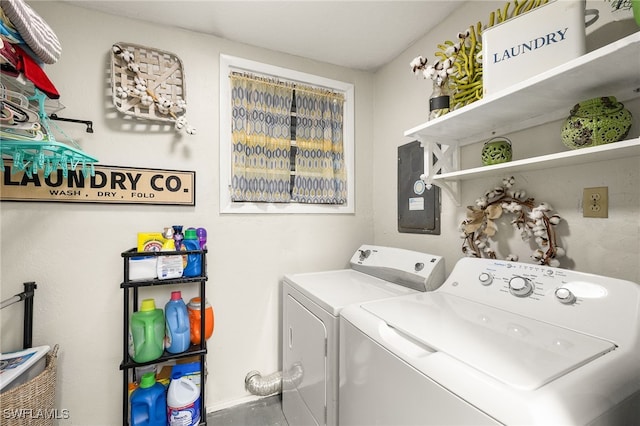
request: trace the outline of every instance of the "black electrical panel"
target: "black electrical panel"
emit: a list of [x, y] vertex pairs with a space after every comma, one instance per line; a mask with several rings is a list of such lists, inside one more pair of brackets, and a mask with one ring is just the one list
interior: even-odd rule
[[440, 214], [441, 192], [439, 187], [433, 185], [428, 189], [425, 183], [419, 178], [424, 172], [424, 150], [419, 141], [415, 141], [398, 147], [398, 231], [403, 233], [440, 234]]

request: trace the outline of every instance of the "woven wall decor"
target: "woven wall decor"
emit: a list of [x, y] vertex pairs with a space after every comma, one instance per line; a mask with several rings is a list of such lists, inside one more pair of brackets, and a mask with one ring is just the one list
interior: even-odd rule
[[195, 134], [195, 129], [189, 126], [185, 116], [186, 110], [186, 93], [184, 72], [182, 62], [175, 54], [157, 49], [124, 42], [120, 42], [112, 46], [111, 61], [111, 79], [113, 102], [118, 111], [142, 119], [175, 122], [175, 130], [184, 130], [189, 134]]

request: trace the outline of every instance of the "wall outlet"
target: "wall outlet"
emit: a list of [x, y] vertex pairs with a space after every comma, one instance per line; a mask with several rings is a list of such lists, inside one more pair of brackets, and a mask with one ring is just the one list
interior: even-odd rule
[[594, 188], [584, 188], [583, 193], [583, 217], [606, 218], [608, 217], [608, 187], [596, 187]]

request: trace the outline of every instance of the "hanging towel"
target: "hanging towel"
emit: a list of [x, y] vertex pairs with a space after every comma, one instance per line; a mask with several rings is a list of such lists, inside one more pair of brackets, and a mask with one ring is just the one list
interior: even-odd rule
[[48, 77], [43, 68], [38, 65], [32, 57], [28, 54], [18, 45], [13, 45], [6, 41], [0, 42], [0, 63], [2, 73], [13, 76], [17, 76], [21, 73], [48, 97], [51, 99], [57, 99], [61, 96], [54, 85]]
[[17, 30], [22, 38], [42, 62], [49, 64], [55, 63], [60, 57], [62, 49], [59, 40], [49, 25], [28, 5], [22, 0], [0, 0], [0, 6], [11, 23]]

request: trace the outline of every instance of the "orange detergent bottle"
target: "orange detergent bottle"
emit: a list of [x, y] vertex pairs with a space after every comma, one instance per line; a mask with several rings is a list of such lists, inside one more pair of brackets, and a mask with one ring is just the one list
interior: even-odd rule
[[[188, 307], [188, 311], [190, 323], [190, 339], [192, 344], [200, 344], [201, 338], [201, 325], [202, 305], [200, 297], [194, 297], [189, 302]], [[214, 314], [213, 309], [209, 303], [205, 300], [205, 340], [209, 339], [213, 333], [214, 327]]]

